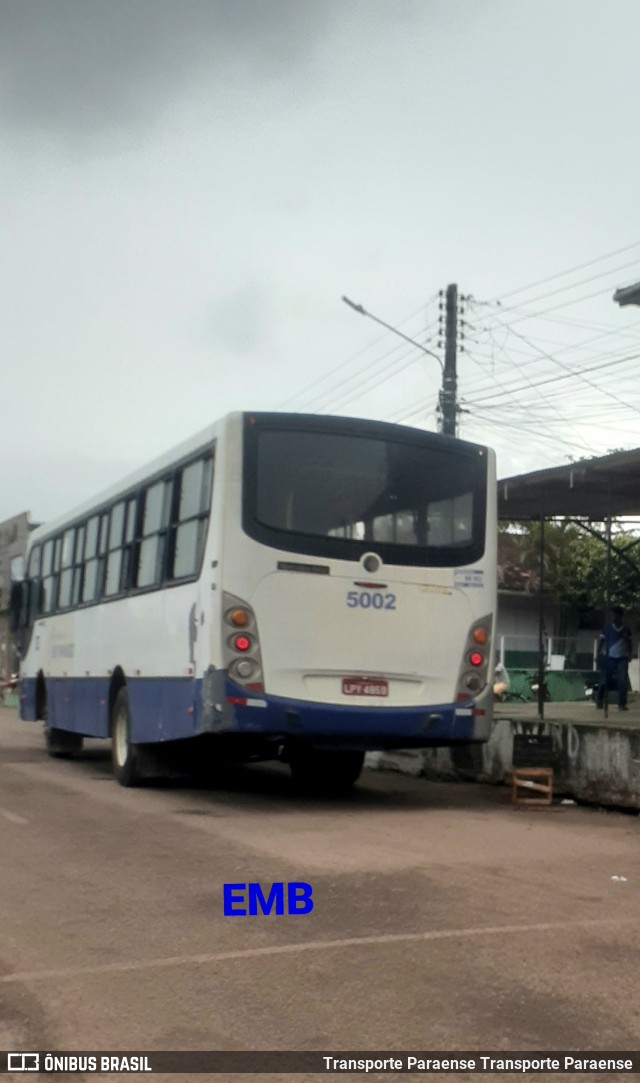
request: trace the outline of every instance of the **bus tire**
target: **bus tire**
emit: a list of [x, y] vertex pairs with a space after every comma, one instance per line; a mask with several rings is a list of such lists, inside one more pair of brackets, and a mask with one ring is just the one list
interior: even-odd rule
[[68, 759], [82, 752], [83, 744], [83, 739], [82, 735], [56, 728], [46, 726], [45, 731], [45, 737], [46, 747], [48, 755], [54, 758]]
[[111, 728], [112, 748], [112, 760], [115, 779], [122, 787], [131, 787], [139, 785], [142, 780], [140, 769], [140, 758], [137, 746], [131, 742], [131, 723], [127, 688], [121, 688], [117, 694], [113, 708]]
[[360, 776], [364, 762], [364, 752], [348, 750], [338, 750], [332, 751], [312, 749], [291, 751], [289, 758], [289, 766], [296, 789], [328, 793], [343, 793], [351, 789]]

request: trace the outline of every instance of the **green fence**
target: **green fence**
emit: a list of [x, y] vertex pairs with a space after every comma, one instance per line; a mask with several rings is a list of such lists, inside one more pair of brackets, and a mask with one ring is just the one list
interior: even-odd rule
[[[575, 670], [564, 670], [562, 671], [545, 671], [545, 678], [550, 700], [555, 702], [572, 701], [585, 701], [585, 679], [592, 676], [591, 671]], [[507, 698], [513, 702], [519, 698], [528, 702], [533, 702], [537, 700], [537, 692], [531, 692], [531, 682], [537, 683], [538, 675], [538, 665], [524, 668], [511, 668], [507, 665], [510, 682], [510, 687]]]

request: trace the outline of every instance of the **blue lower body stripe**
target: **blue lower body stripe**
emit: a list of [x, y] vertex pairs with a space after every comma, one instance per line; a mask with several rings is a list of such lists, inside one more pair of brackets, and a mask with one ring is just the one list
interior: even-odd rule
[[[251, 692], [228, 679], [223, 671], [212, 671], [203, 679], [189, 678], [130, 678], [127, 682], [133, 739], [134, 743], [153, 743], [191, 738], [204, 733], [263, 736], [269, 740], [299, 738], [318, 744], [345, 744], [366, 749], [413, 747], [466, 743], [475, 740], [475, 720], [471, 704], [450, 703], [411, 707], [347, 706], [306, 701]], [[90, 737], [105, 738], [109, 736], [109, 709], [110, 677], [100, 678], [49, 678], [46, 682], [48, 725]], [[26, 678], [21, 681], [21, 719], [36, 719], [36, 679]]]

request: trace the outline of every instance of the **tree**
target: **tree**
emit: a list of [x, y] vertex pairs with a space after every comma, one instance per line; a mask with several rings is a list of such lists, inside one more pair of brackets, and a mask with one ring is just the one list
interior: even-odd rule
[[[579, 626], [602, 622], [606, 605], [607, 555], [604, 532], [598, 537], [568, 519], [544, 523], [544, 585], [551, 602], [556, 635], [568, 635]], [[612, 523], [611, 581], [611, 603], [624, 607], [629, 624], [640, 625], [640, 534], [622, 530], [617, 524]], [[528, 579], [530, 590], [540, 590], [540, 523], [501, 527], [499, 546], [503, 585], [506, 569], [515, 569], [525, 583]]]

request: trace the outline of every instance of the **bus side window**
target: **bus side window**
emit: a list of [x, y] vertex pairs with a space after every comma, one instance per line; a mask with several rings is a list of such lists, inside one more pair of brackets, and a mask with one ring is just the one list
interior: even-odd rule
[[86, 530], [85, 525], [80, 525], [76, 531], [76, 540], [74, 553], [73, 568], [72, 594], [71, 603], [75, 608], [79, 603], [82, 589], [83, 555], [85, 535]]
[[141, 532], [138, 547], [138, 559], [134, 585], [139, 588], [152, 586], [161, 582], [170, 507], [171, 482], [168, 478], [153, 484], [144, 490]]
[[58, 607], [58, 590], [60, 578], [62, 545], [62, 534], [54, 539], [53, 544], [52, 584], [51, 589], [51, 612], [55, 612]]
[[42, 579], [42, 586], [41, 603], [38, 611], [38, 615], [47, 615], [53, 611], [53, 590], [54, 586], [53, 571], [53, 540], [50, 539], [45, 542], [43, 547], [41, 571]]
[[106, 553], [107, 555], [109, 512], [103, 512], [99, 518], [98, 551], [97, 567], [96, 588], [95, 598], [97, 600], [101, 598], [104, 592], [105, 574], [107, 560]]
[[127, 500], [122, 564], [121, 575], [121, 591], [127, 591], [133, 585], [132, 581], [133, 577], [133, 561], [134, 545], [136, 536], [137, 506], [137, 498], [135, 496]]
[[121, 501], [113, 506], [111, 510], [110, 526], [108, 538], [108, 552], [106, 568], [105, 596], [113, 596], [120, 592], [122, 556], [122, 545], [125, 516], [125, 503]]
[[58, 608], [63, 609], [68, 608], [71, 604], [71, 598], [73, 571], [73, 561], [75, 538], [75, 529], [71, 528], [64, 532], [62, 543], [62, 549], [60, 585], [58, 603]]
[[92, 602], [96, 596], [97, 574], [98, 565], [97, 556], [98, 526], [98, 515], [89, 519], [86, 528], [86, 533], [81, 598], [82, 602]]
[[184, 578], [196, 574], [200, 566], [209, 515], [213, 461], [210, 455], [183, 468], [179, 476], [177, 503], [171, 530], [169, 570], [169, 579]]

